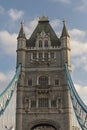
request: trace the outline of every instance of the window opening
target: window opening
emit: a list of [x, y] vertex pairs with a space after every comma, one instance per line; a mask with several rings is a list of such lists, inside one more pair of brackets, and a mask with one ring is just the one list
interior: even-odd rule
[[56, 107], [56, 100], [51, 100], [51, 107]]
[[55, 85], [59, 85], [59, 79], [55, 79]]
[[39, 47], [42, 48], [42, 40], [39, 40]]
[[47, 47], [48, 47], [48, 40], [45, 40], [44, 42], [44, 46]]
[[42, 59], [43, 57], [43, 53], [39, 53], [39, 59]]
[[42, 86], [47, 86], [48, 84], [48, 77], [44, 76], [40, 76], [42, 77], [39, 77], [39, 84]]
[[51, 58], [54, 58], [54, 52], [51, 52]]
[[31, 100], [31, 108], [36, 107], [36, 100]]
[[44, 58], [47, 59], [48, 59], [48, 53], [44, 53]]
[[37, 54], [35, 53], [33, 53], [33, 59], [36, 59], [37, 58]]
[[48, 98], [40, 98], [39, 101], [39, 107], [48, 107], [49, 106], [49, 102]]
[[28, 81], [28, 85], [32, 85], [32, 79], [29, 79]]

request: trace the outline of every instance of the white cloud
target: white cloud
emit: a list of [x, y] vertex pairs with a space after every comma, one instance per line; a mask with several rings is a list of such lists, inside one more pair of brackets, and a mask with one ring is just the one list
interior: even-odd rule
[[69, 31], [71, 38], [71, 39], [78, 40], [80, 39], [80, 41], [84, 39], [86, 35], [86, 32], [82, 31], [83, 30], [75, 29], [75, 28]]
[[0, 94], [1, 92], [1, 91], [5, 89], [11, 80], [14, 75], [14, 71], [9, 71], [8, 73], [4, 73], [0, 72]]
[[77, 56], [86, 55], [87, 53], [87, 42], [82, 43], [79, 38], [79, 41], [77, 40], [72, 39], [71, 42], [71, 55], [73, 56]]
[[59, 2], [67, 4], [71, 3], [71, 0], [50, 0], [53, 2]]
[[82, 86], [79, 84], [75, 84], [75, 87], [78, 93], [82, 100], [82, 102], [83, 100], [86, 105], [87, 103], [87, 86]]
[[16, 9], [10, 9], [8, 12], [9, 16], [15, 21], [23, 17], [24, 13], [21, 9], [20, 11]]
[[85, 0], [80, 0], [79, 3], [79, 4], [76, 8], [77, 10], [83, 12], [87, 10], [87, 1]]
[[25, 24], [27, 25], [23, 28], [25, 28], [26, 37], [29, 38], [32, 33], [36, 27], [36, 26], [38, 23], [38, 18], [35, 18], [35, 19]]
[[80, 69], [84, 70], [84, 74], [85, 73], [87, 72], [87, 56], [83, 54], [83, 55], [75, 57], [72, 57], [72, 69], [73, 71], [78, 68], [80, 71]]
[[4, 14], [5, 9], [1, 6], [0, 7], [0, 14]]
[[17, 34], [13, 33], [15, 34], [10, 34], [9, 32], [5, 31], [0, 31], [0, 46], [2, 50], [2, 52], [10, 55], [14, 55], [16, 52], [17, 40], [16, 42]]
[[71, 40], [70, 44], [71, 46], [71, 53], [72, 59], [71, 57], [72, 62], [72, 66], [73, 70], [77, 68], [80, 68], [86, 71], [87, 71], [87, 64], [86, 66], [87, 62], [86, 64], [87, 58], [87, 40], [86, 36], [87, 38], [86, 32], [78, 29], [73, 29], [68, 32], [70, 32]]
[[[11, 56], [12, 56], [16, 55], [17, 43], [17, 38], [18, 34], [14, 33], [9, 33], [9, 32], [5, 30], [1, 30], [3, 31], [0, 31], [0, 48], [3, 54], [7, 54]], [[35, 19], [31, 21], [28, 23], [27, 24], [24, 28], [26, 34], [26, 38], [27, 36], [29, 39], [29, 37], [33, 31], [37, 24], [38, 19], [36, 17]]]
[[55, 20], [51, 20], [50, 23], [54, 29], [55, 29], [61, 26], [61, 21], [58, 19], [53, 19]]

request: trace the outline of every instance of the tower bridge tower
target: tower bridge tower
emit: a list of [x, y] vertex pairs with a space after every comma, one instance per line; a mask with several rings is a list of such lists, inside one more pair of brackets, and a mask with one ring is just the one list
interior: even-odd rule
[[27, 39], [24, 31], [24, 27], [23, 23], [21, 23], [21, 27], [17, 40], [17, 66], [20, 62], [22, 64], [22, 68], [20, 77], [19, 82], [17, 88], [17, 95], [16, 116], [16, 130], [72, 130], [72, 121], [71, 106], [69, 93], [67, 81], [65, 72], [64, 63], [67, 62], [68, 64], [69, 69], [71, 70], [70, 63], [70, 37], [67, 30], [65, 22], [63, 22], [63, 27], [62, 32], [60, 38], [58, 38], [51, 26], [47, 17], [44, 16], [39, 18], [38, 24], [29, 39]]

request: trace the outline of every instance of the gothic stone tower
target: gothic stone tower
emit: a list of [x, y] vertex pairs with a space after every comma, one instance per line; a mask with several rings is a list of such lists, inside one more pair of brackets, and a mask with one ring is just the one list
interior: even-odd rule
[[70, 37], [66, 28], [65, 22], [63, 22], [63, 27], [62, 32], [60, 38], [57, 37], [54, 31], [51, 26], [47, 17], [44, 16], [39, 19], [38, 24], [34, 31], [29, 39], [26, 38], [24, 30], [23, 23], [21, 24], [21, 28], [17, 39], [18, 43], [17, 44], [17, 66], [20, 62], [22, 64], [22, 68], [20, 77], [19, 82], [17, 88], [17, 96], [16, 117], [16, 130], [72, 130], [71, 106], [69, 93], [66, 76], [65, 72], [64, 63], [67, 62], [68, 64], [69, 69], [71, 70], [70, 63]]

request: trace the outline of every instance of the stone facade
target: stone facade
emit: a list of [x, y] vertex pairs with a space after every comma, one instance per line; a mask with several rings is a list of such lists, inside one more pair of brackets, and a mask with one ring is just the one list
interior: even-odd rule
[[80, 130], [80, 128], [76, 126], [72, 126], [73, 129], [71, 130]]
[[69, 92], [64, 65], [65, 62], [69, 63], [68, 64], [69, 69], [71, 72], [70, 59], [70, 38], [68, 32], [66, 28], [65, 21], [63, 24], [63, 28], [62, 33], [60, 38], [57, 38], [56, 34], [55, 33], [52, 29], [49, 23], [49, 21], [47, 17], [44, 16], [39, 19], [38, 24], [32, 35], [30, 39], [26, 39], [25, 32], [24, 33], [23, 22], [17, 39], [18, 40], [17, 47], [17, 67], [20, 62], [22, 64], [22, 68], [20, 77], [19, 82], [17, 88], [17, 96], [16, 117], [16, 130], [55, 130], [72, 130], [72, 118], [71, 105]]

